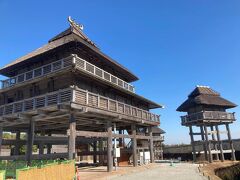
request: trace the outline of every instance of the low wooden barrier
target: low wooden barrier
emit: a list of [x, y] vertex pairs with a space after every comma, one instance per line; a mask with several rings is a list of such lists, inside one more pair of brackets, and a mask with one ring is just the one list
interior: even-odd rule
[[21, 169], [18, 169], [16, 173], [16, 180], [60, 180], [73, 180], [75, 177], [75, 161], [64, 161], [60, 163], [53, 163], [45, 165], [41, 167], [33, 167]]
[[5, 177], [6, 171], [0, 171], [0, 180], [5, 180]]

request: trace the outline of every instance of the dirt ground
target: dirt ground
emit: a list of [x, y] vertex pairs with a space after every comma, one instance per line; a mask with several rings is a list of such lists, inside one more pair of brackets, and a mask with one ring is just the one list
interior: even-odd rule
[[93, 167], [83, 168], [79, 169], [79, 173], [80, 177], [81, 180], [96, 180], [94, 179], [103, 180], [147, 180], [145, 179], [158, 180], [160, 176], [162, 180], [175, 180], [177, 176], [178, 180], [206, 180], [207, 178], [202, 176], [198, 169], [199, 165], [188, 163], [181, 163], [175, 164], [171, 167], [169, 163], [162, 164], [157, 163], [159, 164], [154, 163], [156, 164], [151, 164], [143, 166], [135, 167], [127, 166], [123, 167], [119, 167], [117, 171], [113, 171], [112, 173], [107, 173], [106, 171], [106, 167]]
[[237, 163], [239, 163], [239, 161], [235, 162], [231, 161], [226, 161], [222, 162], [214, 162], [210, 164], [205, 164], [200, 167], [201, 172], [204, 173], [205, 176], [209, 176], [211, 179], [212, 180], [222, 180], [217, 176], [215, 174], [215, 170], [219, 168], [231, 166]]
[[107, 172], [107, 168], [102, 166], [100, 167], [89, 167], [79, 168], [79, 172], [80, 178], [82, 180], [93, 180], [97, 179], [100, 180], [104, 180], [120, 176], [125, 175], [130, 173], [139, 172], [148, 169], [152, 168], [156, 168], [157, 166], [157, 164], [150, 164], [148, 165], [136, 167], [135, 168], [132, 166], [122, 166], [117, 168], [117, 171], [113, 170], [113, 172], [109, 173]]

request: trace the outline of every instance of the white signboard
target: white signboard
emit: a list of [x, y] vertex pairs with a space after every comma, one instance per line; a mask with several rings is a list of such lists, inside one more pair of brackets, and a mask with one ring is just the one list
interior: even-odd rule
[[151, 152], [147, 151], [143, 153], [145, 153], [145, 160], [150, 160], [150, 153]]
[[114, 157], [119, 158], [120, 156], [120, 148], [114, 148]]

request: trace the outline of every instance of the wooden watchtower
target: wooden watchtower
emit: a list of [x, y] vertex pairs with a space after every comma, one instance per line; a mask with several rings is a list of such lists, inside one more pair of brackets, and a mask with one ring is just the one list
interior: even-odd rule
[[[138, 77], [110, 57], [103, 53], [95, 43], [84, 34], [82, 25], [78, 24], [69, 18], [70, 27], [49, 40], [45, 45], [18, 59], [0, 69], [0, 74], [8, 78], [2, 81], [2, 86], [0, 90], [0, 160], [26, 160], [30, 163], [32, 159], [47, 159], [64, 158], [73, 159], [77, 156], [93, 156], [94, 163], [100, 162], [102, 156], [107, 157], [107, 163], [108, 171], [111, 171], [113, 166], [113, 141], [122, 148], [127, 148], [123, 146], [123, 140], [129, 138], [132, 142], [132, 146], [128, 149], [131, 153], [133, 157], [133, 165], [137, 167], [138, 161], [137, 148], [137, 140], [145, 139], [149, 142], [148, 150], [150, 151], [152, 163], [154, 160], [152, 127], [160, 125], [160, 116], [150, 112], [151, 109], [157, 108], [161, 108], [162, 106], [137, 94], [134, 86], [130, 83], [139, 79]], [[1, 156], [1, 145], [9, 145], [14, 146], [14, 153], [10, 156]], [[69, 150], [65, 153], [53, 153], [51, 150], [52, 145], [67, 145]], [[2, 139], [2, 135], [3, 131], [16, 133], [16, 139], [9, 141]], [[81, 148], [83, 143], [93, 146], [93, 151], [82, 151], [76, 152], [76, 147]], [[19, 150], [22, 145], [27, 145], [27, 150], [26, 154], [20, 154]], [[32, 150], [33, 145], [37, 145], [40, 154], [33, 155]], [[20, 139], [20, 133], [27, 133], [27, 139]], [[139, 129], [145, 129], [144, 133], [139, 134]], [[46, 145], [48, 147], [47, 153], [43, 152]]]
[[[220, 94], [209, 87], [205, 86], [197, 86], [190, 94], [185, 102], [177, 108], [177, 111], [183, 112], [187, 112], [187, 115], [181, 117], [181, 122], [183, 126], [189, 127], [190, 133], [193, 157], [193, 161], [196, 161], [196, 145], [200, 143], [203, 145], [203, 151], [205, 155], [205, 160], [207, 160], [211, 163], [213, 160], [213, 155], [215, 155], [215, 159], [219, 161], [219, 154], [221, 161], [224, 161], [224, 153], [231, 153], [232, 160], [236, 161], [235, 155], [235, 151], [234, 149], [230, 131], [229, 124], [232, 123], [236, 120], [234, 113], [225, 112], [227, 109], [236, 107], [235, 104], [221, 97]], [[222, 142], [220, 135], [222, 133], [227, 133], [228, 139], [230, 146], [230, 150], [223, 150]], [[226, 126], [226, 131], [219, 131], [219, 126], [223, 125]], [[193, 132], [193, 126], [199, 128], [200, 132]], [[201, 141], [195, 141], [194, 136], [200, 136]]]

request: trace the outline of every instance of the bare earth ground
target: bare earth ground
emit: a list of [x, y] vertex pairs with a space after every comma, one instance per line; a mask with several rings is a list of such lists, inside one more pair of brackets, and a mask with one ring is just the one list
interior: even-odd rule
[[148, 180], [146, 179], [157, 180], [159, 179], [164, 180], [177, 180], [175, 179], [182, 180], [207, 180], [207, 178], [202, 176], [199, 172], [198, 167], [199, 165], [187, 163], [182, 163], [180, 164], [174, 164], [174, 166], [170, 166], [170, 164], [151, 164], [134, 168], [129, 166], [130, 167], [119, 167], [117, 171], [113, 171], [112, 173], [107, 173], [105, 167], [101, 167], [83, 168], [79, 169], [80, 173], [80, 179], [83, 180], [96, 180], [94, 179], [103, 180]]
[[215, 170], [220, 168], [225, 167], [231, 166], [237, 163], [240, 163], [237, 161], [238, 162], [229, 161], [225, 161], [223, 162], [214, 162], [210, 164], [206, 164], [200, 168], [202, 173], [204, 173], [205, 176], [209, 176], [211, 179], [212, 180], [222, 180], [217, 176], [215, 174]]

